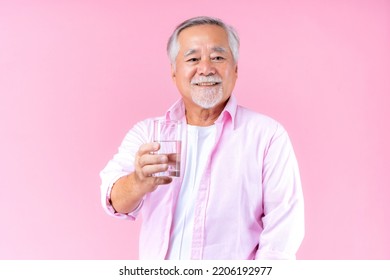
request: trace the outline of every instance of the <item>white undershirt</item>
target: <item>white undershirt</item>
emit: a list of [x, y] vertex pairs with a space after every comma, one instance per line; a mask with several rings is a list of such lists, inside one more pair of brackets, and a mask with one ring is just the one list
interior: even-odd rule
[[210, 155], [215, 139], [216, 129], [215, 125], [203, 127], [188, 125], [187, 128], [187, 137], [186, 166], [185, 168], [183, 182], [177, 202], [172, 225], [170, 244], [167, 256], [167, 259], [190, 259], [194, 216], [194, 206], [198, 191], [201, 178], [205, 169], [205, 166]]

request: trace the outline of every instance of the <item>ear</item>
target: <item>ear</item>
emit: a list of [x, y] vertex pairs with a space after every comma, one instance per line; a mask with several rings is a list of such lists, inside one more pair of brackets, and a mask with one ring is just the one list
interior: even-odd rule
[[175, 65], [173, 64], [171, 64], [171, 77], [174, 82], [175, 82], [176, 74]]
[[238, 76], [238, 64], [236, 64], [235, 68], [235, 72], [237, 78]]

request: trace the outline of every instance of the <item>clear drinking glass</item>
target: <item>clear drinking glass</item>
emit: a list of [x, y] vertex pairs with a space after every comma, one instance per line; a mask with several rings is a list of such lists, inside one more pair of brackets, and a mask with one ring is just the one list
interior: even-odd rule
[[168, 159], [168, 171], [156, 173], [152, 176], [161, 176], [180, 177], [180, 168], [181, 146], [181, 135], [182, 125], [181, 121], [171, 120], [166, 120], [158, 119], [154, 120], [153, 141], [160, 143], [160, 149], [154, 154], [163, 154], [167, 155]]

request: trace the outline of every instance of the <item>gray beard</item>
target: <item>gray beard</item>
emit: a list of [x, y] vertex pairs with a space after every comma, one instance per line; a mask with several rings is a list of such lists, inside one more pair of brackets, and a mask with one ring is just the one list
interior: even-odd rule
[[209, 109], [215, 106], [222, 100], [223, 94], [222, 85], [219, 86], [210, 88], [202, 89], [193, 88], [191, 91], [191, 96], [194, 103], [205, 109]]

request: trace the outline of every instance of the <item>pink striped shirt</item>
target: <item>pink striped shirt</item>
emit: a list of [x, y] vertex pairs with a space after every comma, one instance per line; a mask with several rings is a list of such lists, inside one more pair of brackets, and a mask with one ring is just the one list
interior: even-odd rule
[[[304, 219], [303, 198], [298, 166], [290, 140], [284, 128], [277, 122], [270, 118], [237, 105], [236, 99], [232, 96], [216, 122], [217, 133], [214, 146], [208, 159], [199, 187], [195, 204], [191, 251], [191, 259], [294, 259], [304, 235]], [[176, 202], [182, 185], [183, 177], [175, 178], [171, 184], [158, 187], [155, 191], [145, 196], [142, 202], [134, 212], [127, 214], [115, 213], [110, 203], [109, 195], [113, 184], [116, 180], [134, 170], [134, 159], [140, 145], [152, 141], [153, 119], [147, 119], [135, 125], [126, 135], [117, 153], [100, 174], [102, 181], [101, 189], [103, 206], [110, 215], [125, 219], [134, 220], [141, 212], [143, 220], [140, 236], [140, 259], [166, 259]], [[185, 110], [183, 102], [179, 100], [166, 112], [165, 119], [181, 119], [185, 124]], [[184, 124], [182, 150], [182, 170], [185, 170], [186, 126]]]

